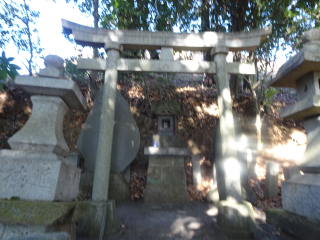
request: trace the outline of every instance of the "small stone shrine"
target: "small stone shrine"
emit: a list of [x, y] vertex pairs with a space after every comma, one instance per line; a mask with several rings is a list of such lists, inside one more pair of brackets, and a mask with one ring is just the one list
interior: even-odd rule
[[157, 101], [151, 105], [152, 112], [157, 116], [157, 135], [153, 135], [153, 147], [145, 147], [144, 152], [145, 155], [149, 155], [149, 165], [148, 169], [147, 182], [144, 199], [144, 206], [148, 207], [157, 208], [168, 207], [176, 205], [184, 204], [188, 201], [187, 192], [186, 179], [184, 167], [184, 158], [189, 155], [189, 150], [186, 148], [180, 148], [180, 137], [175, 134], [175, 117], [180, 111], [180, 105], [175, 101]]
[[[16, 76], [15, 85], [31, 96], [33, 104], [32, 114], [26, 124], [7, 141], [13, 150], [0, 150], [0, 199], [19, 199], [20, 201], [0, 200], [0, 230], [3, 223], [4, 229], [0, 236], [20, 235], [58, 231], [65, 228], [71, 239], [75, 239], [75, 220], [73, 216], [68, 221], [64, 221], [75, 209], [77, 205], [87, 203], [65, 202], [69, 201], [75, 201], [77, 197], [81, 170], [64, 157], [70, 152], [63, 136], [63, 116], [70, 110], [86, 110], [86, 101], [76, 83], [63, 78], [61, 72], [64, 62], [62, 58], [54, 55], [49, 55], [44, 59], [46, 68], [40, 70], [39, 77], [25, 76]], [[52, 201], [59, 201], [58, 204]]]
[[[314, 230], [320, 228], [320, 210], [319, 206], [320, 198], [320, 135], [320, 69], [320, 29], [312, 29], [305, 32], [302, 39], [304, 44], [303, 49], [293, 57], [288, 60], [279, 70], [276, 77], [268, 84], [275, 87], [292, 87], [297, 89], [297, 94], [298, 102], [280, 111], [280, 116], [287, 119], [303, 119], [303, 124], [307, 133], [307, 148], [301, 160], [297, 162], [297, 166], [304, 174], [297, 174], [282, 182], [282, 201], [284, 212], [276, 212], [269, 208], [267, 214], [267, 220], [277, 225], [284, 230], [302, 239], [319, 239], [319, 230]], [[286, 224], [289, 220], [290, 224]]]

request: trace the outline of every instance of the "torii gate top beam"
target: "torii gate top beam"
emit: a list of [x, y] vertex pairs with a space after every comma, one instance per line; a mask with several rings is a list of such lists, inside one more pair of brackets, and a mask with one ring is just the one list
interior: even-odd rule
[[169, 47], [175, 50], [205, 51], [209, 51], [213, 48], [220, 46], [228, 47], [230, 51], [254, 50], [259, 46], [260, 42], [266, 38], [272, 31], [271, 26], [261, 29], [259, 29], [248, 32], [224, 33], [207, 32], [199, 33], [183, 33], [161, 32], [138, 31], [134, 30], [113, 30], [93, 28], [81, 25], [62, 19], [62, 25], [65, 31], [70, 34], [72, 33], [76, 42], [77, 43], [84, 46], [101, 47], [108, 48], [108, 43], [113, 42], [121, 44], [125, 49], [147, 49], [154, 50], [161, 49], [161, 47]]

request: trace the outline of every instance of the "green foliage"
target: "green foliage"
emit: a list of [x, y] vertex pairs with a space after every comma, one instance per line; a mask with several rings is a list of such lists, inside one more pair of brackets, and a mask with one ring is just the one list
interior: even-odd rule
[[4, 47], [11, 40], [15, 45], [17, 47], [18, 53], [21, 51], [29, 53], [29, 58], [25, 60], [28, 63], [23, 63], [27, 69], [30, 75], [32, 75], [32, 71], [36, 69], [37, 66], [34, 61], [34, 57], [40, 55], [43, 50], [40, 46], [40, 40], [37, 29], [35, 28], [36, 20], [39, 16], [40, 13], [31, 9], [30, 6], [30, 0], [24, 0], [20, 3], [10, 0], [2, 0], [0, 3], [0, 33], [2, 37], [0, 41], [0, 47]]
[[272, 87], [269, 87], [264, 90], [263, 95], [262, 105], [266, 107], [270, 107], [273, 103], [273, 97], [277, 94], [279, 90]]
[[67, 77], [72, 80], [77, 81], [83, 81], [86, 77], [87, 79], [89, 78], [89, 74], [85, 71], [81, 70], [78, 70], [76, 63], [77, 59], [77, 57], [70, 57], [70, 59], [65, 59], [65, 66], [62, 70], [62, 73]]
[[0, 90], [3, 90], [3, 86], [2, 82], [5, 82], [7, 78], [7, 76], [8, 74], [13, 81], [16, 78], [14, 77], [20, 74], [16, 71], [20, 69], [20, 67], [14, 64], [10, 63], [11, 62], [15, 59], [11, 57], [7, 58], [4, 51], [3, 50], [0, 60], [0, 81], [3, 81], [1, 82], [0, 83]]

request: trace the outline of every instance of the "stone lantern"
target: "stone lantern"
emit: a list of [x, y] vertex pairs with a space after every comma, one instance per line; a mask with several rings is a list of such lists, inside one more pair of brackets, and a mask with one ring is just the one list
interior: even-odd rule
[[15, 84], [26, 93], [30, 95], [33, 105], [32, 114], [24, 127], [11, 137], [8, 142], [12, 150], [0, 150], [0, 198], [18, 197], [23, 200], [64, 201], [76, 200], [78, 192], [81, 171], [64, 157], [70, 152], [65, 142], [63, 134], [63, 120], [64, 116], [70, 109], [75, 110], [86, 110], [86, 101], [76, 83], [63, 78], [61, 72], [64, 62], [63, 58], [53, 55], [49, 55], [44, 59], [46, 68], [40, 70], [39, 77], [25, 76], [17, 76], [15, 80]]
[[[305, 32], [302, 39], [304, 44], [303, 49], [293, 57], [288, 60], [279, 70], [276, 77], [268, 84], [275, 87], [292, 87], [297, 89], [297, 94], [298, 102], [280, 111], [280, 116], [287, 119], [302, 119], [307, 135], [307, 147], [303, 157], [297, 163], [298, 167], [305, 175], [297, 174], [282, 182], [282, 200], [283, 208], [286, 212], [294, 214], [293, 217], [302, 216], [301, 221], [305, 223], [309, 220], [315, 220], [320, 221], [320, 210], [319, 206], [320, 198], [320, 131], [320, 29], [312, 29]], [[297, 229], [293, 234], [303, 239], [315, 239], [315, 238], [297, 235], [300, 231]], [[308, 229], [303, 225], [299, 226], [295, 226], [292, 228]], [[284, 225], [279, 227], [287, 228]], [[279, 216], [279, 219], [283, 216]]]

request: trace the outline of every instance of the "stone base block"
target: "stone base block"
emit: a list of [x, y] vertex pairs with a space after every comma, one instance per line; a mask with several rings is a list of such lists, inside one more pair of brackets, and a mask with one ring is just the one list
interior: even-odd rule
[[[128, 183], [127, 183], [122, 174], [118, 173], [120, 174], [110, 174], [109, 180], [108, 197], [111, 199], [115, 200], [115, 202], [125, 201], [130, 199], [131, 194]], [[79, 192], [80, 192], [85, 196], [91, 196], [93, 187], [94, 174], [89, 172], [86, 172], [81, 175], [80, 181]]]
[[320, 210], [319, 206], [320, 198], [320, 174], [307, 174], [303, 175], [296, 175], [292, 176], [289, 180], [282, 182], [282, 199], [283, 209], [287, 211], [307, 218], [312, 220], [316, 220], [320, 221]]
[[153, 135], [152, 138], [153, 138], [153, 142], [157, 142], [158, 147], [180, 147], [180, 136], [177, 135], [173, 136], [165, 136]]
[[252, 205], [249, 203], [244, 201], [243, 203], [224, 201], [219, 202], [218, 206], [218, 210], [217, 223], [215, 227], [220, 234], [228, 237], [232, 239], [255, 239], [255, 235], [257, 235], [256, 230], [255, 220], [254, 219]]
[[266, 209], [266, 221], [277, 226], [281, 228], [281, 230], [299, 238], [303, 240], [318, 240], [320, 236], [320, 221], [315, 221], [309, 220], [301, 216], [296, 215], [285, 211], [281, 209]]
[[[16, 201], [0, 200], [0, 240], [9, 239], [57, 239], [62, 240], [67, 239], [76, 240], [76, 227], [75, 222], [82, 218], [82, 217], [88, 213], [88, 202], [56, 202], [34, 201]], [[55, 238], [56, 234], [47, 235], [54, 232], [65, 232], [68, 238]]]
[[60, 201], [69, 201], [76, 200], [77, 196], [80, 178], [81, 170], [75, 167], [74, 165], [63, 158], [51, 153], [29, 152], [10, 150], [2, 150], [0, 153], [0, 198], [5, 198], [18, 197], [24, 200]]
[[117, 220], [116, 209], [114, 200], [109, 200], [106, 202], [91, 202], [89, 208], [89, 213], [83, 218], [78, 222], [77, 229], [77, 237], [100, 238], [100, 232], [102, 232], [103, 237], [116, 233], [120, 230], [120, 225]]
[[144, 206], [149, 206], [155, 208], [162, 208], [162, 207], [186, 204], [188, 200], [186, 181], [184, 166], [184, 157], [162, 156], [150, 156], [149, 161], [148, 174], [147, 178], [147, 182], [144, 199]]

